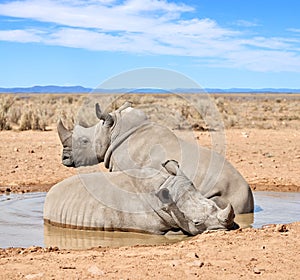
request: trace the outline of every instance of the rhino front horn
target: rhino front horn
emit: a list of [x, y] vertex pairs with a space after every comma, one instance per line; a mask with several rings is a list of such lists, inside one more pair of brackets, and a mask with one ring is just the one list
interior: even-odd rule
[[61, 119], [60, 119], [57, 126], [58, 134], [61, 141], [64, 147], [65, 146], [71, 147], [72, 145], [72, 131], [71, 133], [68, 129], [67, 130], [63, 124]]
[[218, 219], [220, 223], [226, 226], [231, 224], [233, 220], [235, 215], [234, 216], [234, 211], [232, 205], [229, 203], [225, 209], [220, 210], [220, 211], [217, 216]]

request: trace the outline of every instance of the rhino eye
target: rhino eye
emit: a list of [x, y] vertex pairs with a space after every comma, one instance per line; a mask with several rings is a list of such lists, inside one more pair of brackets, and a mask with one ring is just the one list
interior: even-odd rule
[[87, 145], [89, 142], [90, 141], [86, 138], [82, 138], [80, 141], [81, 144], [83, 145]]

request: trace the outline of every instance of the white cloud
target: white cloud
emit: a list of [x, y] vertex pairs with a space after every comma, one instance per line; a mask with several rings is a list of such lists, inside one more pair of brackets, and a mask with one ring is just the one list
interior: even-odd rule
[[300, 33], [300, 29], [298, 28], [299, 29], [295, 28], [290, 28], [286, 30], [288, 31], [298, 33]]
[[177, 5], [163, 1], [153, 0], [139, 1], [137, 0], [125, 1], [121, 4], [111, 6], [111, 2], [103, 1], [98, 2], [94, 1], [55, 1], [45, 0], [41, 1], [35, 0], [27, 0], [25, 1], [16, 1], [5, 4], [0, 4], [0, 14], [5, 16], [18, 17], [37, 20], [43, 22], [49, 22], [73, 27], [90, 28], [97, 28], [102, 30], [111, 31], [142, 32], [146, 29], [164, 22], [170, 19], [178, 18], [181, 12], [186, 12], [192, 9], [184, 5]]
[[290, 52], [279, 51], [269, 50], [249, 50], [238, 51], [227, 55], [227, 60], [223, 63], [223, 67], [238, 68], [242, 68], [249, 69], [253, 71], [264, 72], [270, 72], [268, 71], [277, 72], [290, 71], [299, 72], [300, 56], [294, 54]]
[[244, 39], [241, 41], [243, 45], [253, 47], [260, 48], [266, 50], [266, 49], [273, 50], [286, 50], [291, 49], [293, 44], [298, 42], [299, 44], [299, 40], [274, 37], [265, 38], [267, 37], [255, 37], [248, 39]]
[[[191, 56], [206, 61], [207, 66], [238, 67], [258, 71], [300, 71], [299, 36], [288, 38], [254, 36], [250, 37], [240, 31], [222, 27], [216, 21], [206, 18], [186, 18], [185, 13], [194, 12], [193, 7], [164, 0], [129, 0], [125, 1], [107, 0], [66, 0], [62, 1], [48, 0], [27, 0], [23, 1], [12, 1], [0, 5], [0, 15], [16, 18], [28, 19], [28, 27], [0, 31], [0, 40], [22, 42], [39, 42], [45, 44], [87, 49], [97, 51], [118, 51], [142, 54], [174, 55], [181, 56]], [[241, 20], [236, 23], [248, 27], [255, 26], [255, 23]], [[297, 29], [290, 30], [298, 33]]]
[[244, 20], [237, 20], [235, 23], [236, 25], [244, 27], [256, 27], [261, 25], [256, 22]]
[[24, 43], [35, 42], [40, 42], [43, 40], [42, 39], [39, 34], [41, 32], [34, 30], [0, 30], [0, 40], [3, 41], [7, 41]]

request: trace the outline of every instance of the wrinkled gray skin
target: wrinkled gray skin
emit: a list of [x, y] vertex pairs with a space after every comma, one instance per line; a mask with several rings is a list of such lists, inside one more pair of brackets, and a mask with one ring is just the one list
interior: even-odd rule
[[96, 103], [96, 114], [100, 120], [98, 124], [92, 127], [86, 128], [79, 125], [75, 126], [73, 131], [68, 131], [60, 121], [58, 125], [58, 131], [63, 147], [62, 163], [66, 166], [75, 167], [93, 165], [104, 161], [105, 166], [111, 171], [115, 171], [150, 167], [158, 170], [162, 169], [160, 164], [170, 158], [177, 160], [180, 164], [183, 171], [192, 181], [198, 190], [207, 198], [214, 200], [223, 209], [228, 203], [232, 205], [236, 214], [253, 212], [254, 206], [253, 195], [249, 186], [241, 175], [224, 157], [209, 149], [183, 141], [175, 136], [166, 128], [150, 122], [142, 111], [131, 107], [128, 101], [117, 110], [108, 114], [101, 113], [100, 106]]
[[48, 223], [60, 226], [80, 229], [133, 231], [157, 234], [164, 234], [168, 232], [181, 230], [188, 235], [196, 235], [206, 230], [233, 229], [238, 227], [233, 221], [234, 216], [233, 207], [229, 203], [225, 209], [221, 209], [211, 200], [204, 198], [179, 168], [177, 162], [172, 160], [165, 163], [161, 171], [149, 168], [130, 170], [126, 173], [122, 172], [96, 173], [83, 174], [71, 177], [53, 186], [46, 196], [44, 207], [44, 220]]

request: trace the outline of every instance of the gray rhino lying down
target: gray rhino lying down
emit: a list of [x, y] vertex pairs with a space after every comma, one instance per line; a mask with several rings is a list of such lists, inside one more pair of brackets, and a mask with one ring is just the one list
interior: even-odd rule
[[108, 114], [101, 112], [99, 105], [96, 103], [96, 114], [100, 120], [98, 124], [94, 126], [86, 128], [79, 125], [75, 126], [72, 132], [67, 130], [60, 121], [58, 125], [58, 131], [63, 147], [62, 161], [65, 166], [74, 167], [92, 165], [103, 162], [110, 171], [114, 171], [150, 167], [156, 169], [161, 169], [161, 163], [170, 158], [177, 160], [180, 164], [183, 171], [206, 198], [212, 199], [221, 207], [225, 207], [229, 201], [232, 205], [236, 214], [247, 213], [253, 212], [254, 207], [253, 196], [250, 187], [241, 175], [224, 157], [213, 151], [203, 147], [186, 142], [178, 138], [166, 128], [149, 121], [143, 111], [132, 108], [128, 102], [117, 110]]
[[53, 186], [47, 194], [44, 206], [44, 219], [46, 223], [67, 227], [80, 229], [133, 231], [157, 234], [164, 234], [171, 230], [181, 230], [188, 235], [196, 235], [206, 230], [231, 229], [238, 227], [234, 222], [234, 212], [230, 203], [225, 209], [221, 209], [211, 200], [204, 198], [178, 167], [177, 161], [169, 161], [164, 164], [164, 168], [160, 171], [149, 168], [134, 170], [128, 170], [127, 172], [95, 173], [83, 174], [71, 177]]

